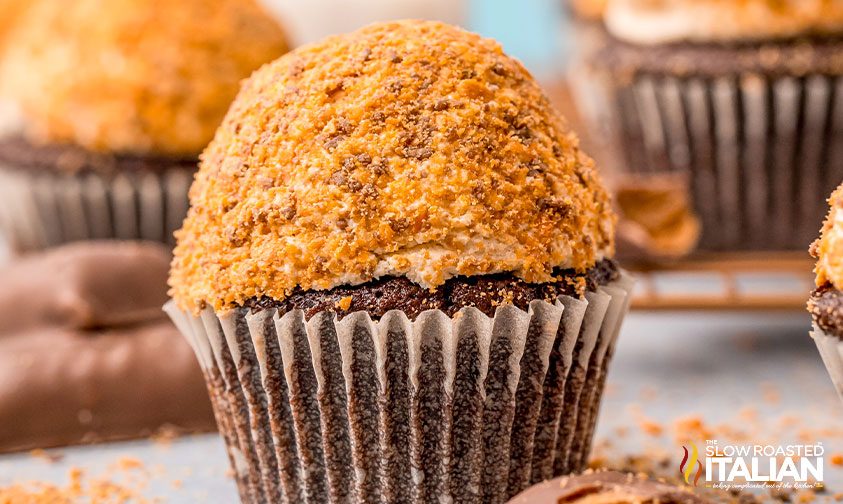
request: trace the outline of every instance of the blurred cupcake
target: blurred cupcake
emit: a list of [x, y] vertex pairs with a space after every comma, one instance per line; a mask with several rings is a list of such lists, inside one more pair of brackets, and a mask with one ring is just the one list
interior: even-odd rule
[[626, 307], [630, 282], [611, 259], [615, 216], [592, 163], [528, 72], [492, 41], [438, 22], [406, 21], [372, 26], [294, 51], [258, 71], [247, 81], [206, 152], [191, 192], [191, 209], [180, 231], [170, 278], [172, 301], [166, 308], [193, 345], [211, 383], [218, 415], [231, 420], [227, 435], [231, 450], [242, 454], [235, 468], [245, 502], [365, 502], [504, 501], [534, 481], [584, 468], [610, 357]]
[[283, 33], [273, 20], [253, 1], [222, 0], [213, 4], [197, 0], [166, 2], [159, 0], [80, 0], [68, 3], [58, 0], [43, 0], [33, 4], [11, 33], [0, 75], [4, 93], [16, 101], [23, 114], [15, 128], [5, 128], [0, 143], [0, 224], [17, 250], [37, 249], [74, 240], [100, 238], [141, 238], [168, 242], [187, 210], [187, 192], [201, 149], [209, 142], [244, 78], [260, 65], [281, 55], [286, 49]]
[[822, 228], [820, 238], [812, 244], [810, 252], [817, 260], [815, 270], [817, 287], [808, 302], [808, 309], [813, 318], [813, 337], [836, 388], [843, 399], [843, 291], [843, 217], [843, 184], [834, 191], [828, 201], [831, 208]]
[[574, 476], [564, 476], [534, 485], [510, 500], [508, 504], [683, 504], [703, 504], [716, 502], [715, 501], [695, 495], [689, 487], [682, 487], [651, 479], [645, 475], [608, 471], [598, 471], [588, 470], [582, 474]]
[[603, 16], [610, 36], [604, 48], [588, 57], [589, 67], [574, 69], [574, 78], [582, 81], [576, 88], [599, 137], [608, 139], [607, 150], [617, 156], [612, 167], [634, 173], [682, 172], [690, 175], [690, 189], [703, 223], [702, 250], [804, 250], [825, 210], [818, 204], [843, 177], [843, 0], [752, 0], [733, 2], [718, 0], [609, 0]]
[[588, 21], [601, 22], [606, 6], [608, 0], [567, 0], [571, 11], [577, 18]]
[[603, 24], [603, 17], [608, 0], [567, 0], [566, 5], [574, 30], [574, 36], [570, 39], [575, 49], [573, 53], [575, 57], [587, 57], [605, 45], [607, 38]]

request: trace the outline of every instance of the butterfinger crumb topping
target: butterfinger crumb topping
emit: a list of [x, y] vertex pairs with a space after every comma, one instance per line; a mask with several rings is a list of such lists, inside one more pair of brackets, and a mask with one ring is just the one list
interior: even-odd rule
[[276, 22], [253, 0], [225, 0], [213, 2], [213, 6], [202, 0], [41, 0], [30, 7], [14, 29], [0, 76], [5, 93], [19, 101], [26, 117], [27, 131], [34, 141], [75, 143], [89, 150], [195, 156], [207, 145], [239, 88], [240, 81], [265, 62], [273, 60], [286, 50], [285, 37]]
[[170, 277], [171, 294], [183, 308], [197, 310], [208, 304], [218, 310], [236, 307], [253, 298], [285, 299], [296, 286], [305, 290], [357, 284], [384, 276], [405, 277], [426, 288], [436, 288], [453, 276], [511, 272], [529, 282], [551, 281], [554, 267], [585, 270], [613, 252], [614, 214], [592, 161], [578, 149], [578, 141], [523, 65], [504, 54], [496, 42], [439, 22], [403, 21], [375, 25], [294, 51], [256, 72], [245, 84], [212, 142], [203, 154], [200, 169], [190, 193], [191, 209], [180, 232]]
[[811, 245], [811, 255], [817, 259], [815, 270], [817, 288], [830, 284], [839, 290], [843, 290], [843, 184], [832, 193], [829, 199], [830, 211], [823, 225], [820, 238]]

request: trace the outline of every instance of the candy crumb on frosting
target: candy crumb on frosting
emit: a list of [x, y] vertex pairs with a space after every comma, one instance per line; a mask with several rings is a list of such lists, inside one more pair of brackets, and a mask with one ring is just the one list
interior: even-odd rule
[[197, 310], [209, 305], [221, 311], [260, 297], [282, 300], [298, 287], [305, 290], [357, 284], [381, 277], [403, 277], [432, 290], [453, 276], [511, 272], [530, 282], [550, 282], [554, 268], [586, 270], [613, 253], [614, 214], [592, 160], [579, 150], [577, 139], [523, 65], [505, 55], [498, 43], [449, 25], [425, 21], [402, 21], [375, 25], [296, 50], [259, 70], [247, 81], [205, 153], [191, 192], [191, 210], [180, 231], [170, 276], [171, 294], [184, 309]]
[[830, 210], [821, 230], [821, 237], [811, 245], [810, 254], [817, 259], [815, 270], [817, 287], [821, 287], [827, 284], [831, 284], [838, 290], [843, 290], [843, 184], [832, 193], [829, 199]]

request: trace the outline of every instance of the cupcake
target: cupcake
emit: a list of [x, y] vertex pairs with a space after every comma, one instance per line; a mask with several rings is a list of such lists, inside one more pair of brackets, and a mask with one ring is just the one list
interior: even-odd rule
[[262, 64], [281, 55], [287, 49], [281, 29], [254, 1], [224, 0], [211, 7], [199, 0], [160, 1], [156, 0], [81, 0], [70, 2], [47, 0], [33, 3], [11, 31], [0, 74], [3, 95], [15, 101], [22, 114], [14, 126], [4, 128], [0, 142], [0, 227], [18, 251], [38, 249], [74, 240], [104, 238], [138, 238], [169, 242], [187, 211], [187, 189], [196, 168], [198, 154], [210, 140], [245, 77]]
[[800, 250], [809, 243], [825, 210], [819, 203], [843, 179], [843, 41], [843, 3], [839, 0], [751, 0], [736, 2], [717, 0], [609, 0], [603, 16], [608, 36], [604, 47], [587, 55], [587, 65], [575, 67], [572, 72], [592, 128], [607, 141], [606, 151], [613, 155], [611, 168], [635, 174], [681, 173], [689, 175], [689, 188], [703, 223], [700, 250]]
[[573, 476], [564, 476], [543, 482], [531, 487], [510, 500], [508, 504], [641, 504], [703, 504], [716, 502], [694, 494], [689, 487], [682, 487], [651, 479], [646, 476], [615, 471], [595, 471], [589, 470], [579, 475]]
[[178, 236], [170, 276], [172, 301], [165, 308], [193, 345], [204, 370], [244, 502], [400, 502], [469, 501], [502, 502], [534, 481], [584, 468], [608, 367], [631, 283], [612, 259], [615, 216], [594, 167], [529, 73], [492, 41], [439, 22], [405, 21], [374, 25], [295, 50], [253, 74], [246, 82], [206, 151], [191, 191], [191, 208]]
[[843, 184], [832, 193], [828, 201], [831, 208], [822, 228], [820, 238], [813, 243], [810, 250], [812, 256], [817, 259], [815, 270], [816, 276], [816, 287], [808, 302], [808, 309], [813, 319], [813, 330], [811, 334], [816, 343], [836, 389], [843, 396], [843, 320], [843, 252]]

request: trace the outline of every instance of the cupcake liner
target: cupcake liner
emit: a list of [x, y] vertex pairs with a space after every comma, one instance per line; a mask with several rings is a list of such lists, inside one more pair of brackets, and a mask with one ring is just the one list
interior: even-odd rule
[[174, 244], [173, 232], [179, 228], [188, 208], [188, 192], [194, 171], [182, 168], [174, 168], [158, 173], [136, 171], [105, 175], [92, 172], [76, 173], [36, 172], [0, 166], [0, 227], [14, 251], [23, 252], [43, 249], [71, 241], [105, 239], [140, 239]]
[[621, 172], [642, 174], [672, 172], [690, 173], [690, 191], [704, 227], [699, 248], [706, 250], [771, 250], [804, 249], [813, 238], [826, 210], [825, 198], [843, 179], [843, 77], [819, 74], [800, 76], [747, 73], [728, 76], [682, 76], [641, 71], [622, 75], [585, 65], [572, 74], [575, 90], [597, 138], [608, 139], [609, 166]]
[[839, 336], [828, 334], [824, 331], [814, 322], [811, 336], [814, 340], [834, 386], [837, 391], [839, 396], [843, 399], [843, 342]]
[[562, 295], [555, 303], [533, 301], [526, 312], [511, 305], [501, 306], [491, 319], [475, 308], [465, 308], [452, 318], [437, 310], [426, 311], [411, 322], [403, 312], [391, 311], [375, 322], [364, 312], [351, 313], [339, 321], [332, 312], [320, 312], [306, 322], [300, 309], [279, 316], [275, 309], [238, 309], [217, 317], [209, 308], [196, 317], [179, 310], [172, 301], [164, 307], [194, 347], [208, 380], [217, 413], [244, 502], [501, 502], [544, 477], [581, 469], [585, 463], [608, 363], [627, 304], [632, 281], [625, 277], [582, 300]]
[[192, 324], [200, 321], [197, 319], [180, 318], [174, 321], [178, 329], [185, 337], [196, 355], [205, 379], [216, 422], [225, 444], [230, 466], [232, 467], [241, 502], [257, 501], [256, 488], [251, 487], [245, 476], [248, 472], [240, 441], [234, 428], [230, 409], [224, 393], [226, 386], [218, 368], [212, 364], [214, 359], [213, 353], [207, 340], [193, 338], [194, 331]]

